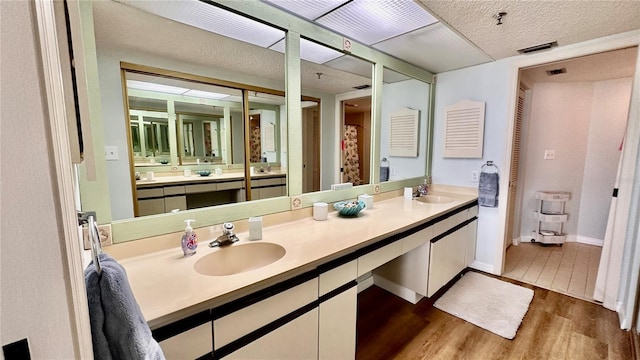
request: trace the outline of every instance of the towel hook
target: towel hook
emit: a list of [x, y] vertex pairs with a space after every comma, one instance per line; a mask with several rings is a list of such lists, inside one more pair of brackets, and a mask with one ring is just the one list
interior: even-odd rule
[[99, 276], [102, 269], [100, 261], [99, 256], [102, 252], [99, 233], [98, 227], [93, 215], [89, 215], [87, 220], [88, 222], [88, 234], [94, 266], [96, 267], [96, 271]]

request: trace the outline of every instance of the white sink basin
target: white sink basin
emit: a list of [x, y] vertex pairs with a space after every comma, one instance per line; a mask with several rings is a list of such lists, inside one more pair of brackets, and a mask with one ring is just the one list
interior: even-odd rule
[[261, 242], [232, 245], [223, 247], [214, 252], [199, 259], [194, 265], [194, 269], [201, 274], [211, 276], [220, 276], [236, 274], [257, 269], [270, 264], [278, 260], [284, 256], [286, 251], [283, 247], [277, 244]]
[[421, 196], [414, 199], [418, 201], [425, 203], [435, 203], [440, 204], [452, 202], [454, 200], [452, 197], [439, 195], [424, 195], [426, 196]]

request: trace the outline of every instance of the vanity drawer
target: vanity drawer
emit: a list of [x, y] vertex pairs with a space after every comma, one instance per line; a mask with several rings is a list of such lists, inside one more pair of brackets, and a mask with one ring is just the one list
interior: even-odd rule
[[245, 182], [241, 181], [231, 181], [233, 182], [228, 182], [218, 183], [217, 185], [217, 189], [218, 191], [223, 190], [235, 189], [239, 189], [243, 188]]
[[257, 186], [266, 186], [281, 185], [282, 183], [281, 179], [279, 178], [270, 178], [268, 179], [263, 179], [255, 180], [254, 182], [256, 187]]
[[352, 260], [352, 261], [320, 274], [319, 279], [319, 296], [322, 296], [339, 287], [357, 278], [357, 260]]
[[471, 218], [478, 215], [479, 210], [477, 205], [469, 209], [468, 218]]
[[[316, 277], [292, 288], [284, 291], [253, 304], [241, 307], [240, 309], [213, 321], [215, 350], [241, 337], [294, 311], [317, 300], [318, 296], [318, 279]], [[216, 315], [216, 308], [213, 312], [215, 319]]]
[[212, 326], [211, 322], [209, 322], [159, 342], [159, 344], [164, 354], [165, 358], [169, 360], [176, 359], [195, 359], [207, 354], [211, 354], [212, 350]]
[[382, 265], [392, 260], [401, 255], [402, 247], [402, 241], [395, 241], [395, 242], [361, 256], [358, 259], [358, 276], [365, 274]]
[[170, 186], [164, 187], [164, 194], [165, 196], [174, 195], [180, 195], [185, 194], [185, 186], [183, 185], [179, 186]]
[[208, 192], [216, 191], [218, 188], [216, 183], [208, 183], [206, 184], [200, 184], [186, 185], [186, 189], [185, 189], [187, 194], [197, 193]]
[[402, 239], [402, 255], [428, 242], [433, 238], [434, 232], [434, 226], [430, 226], [428, 227], [410, 235], [409, 235]]
[[137, 189], [137, 198], [140, 199], [158, 197], [163, 197], [164, 193], [163, 188], [146, 188], [142, 189]]

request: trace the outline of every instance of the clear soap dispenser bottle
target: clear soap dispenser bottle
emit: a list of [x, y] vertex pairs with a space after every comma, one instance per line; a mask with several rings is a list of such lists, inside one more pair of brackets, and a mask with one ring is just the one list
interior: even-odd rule
[[198, 245], [197, 238], [197, 234], [193, 230], [190, 223], [196, 220], [188, 219], [185, 220], [186, 226], [185, 231], [182, 237], [181, 245], [185, 257], [190, 256], [195, 254]]

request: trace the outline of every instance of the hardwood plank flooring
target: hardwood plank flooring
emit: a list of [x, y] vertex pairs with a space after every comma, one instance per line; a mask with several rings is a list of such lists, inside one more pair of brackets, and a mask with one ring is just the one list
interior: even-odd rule
[[589, 301], [593, 301], [593, 294], [601, 251], [601, 247], [572, 242], [557, 246], [545, 246], [535, 243], [522, 243], [518, 246], [512, 246], [507, 250], [504, 277], [521, 281]]
[[511, 279], [501, 278], [502, 280], [533, 289], [535, 296], [514, 340], [508, 340], [432, 307], [434, 299], [424, 299], [413, 305], [375, 286], [370, 287], [358, 295], [357, 355], [358, 360], [381, 359], [477, 359], [632, 359], [631, 344], [628, 333], [618, 328], [618, 315], [599, 305]]

